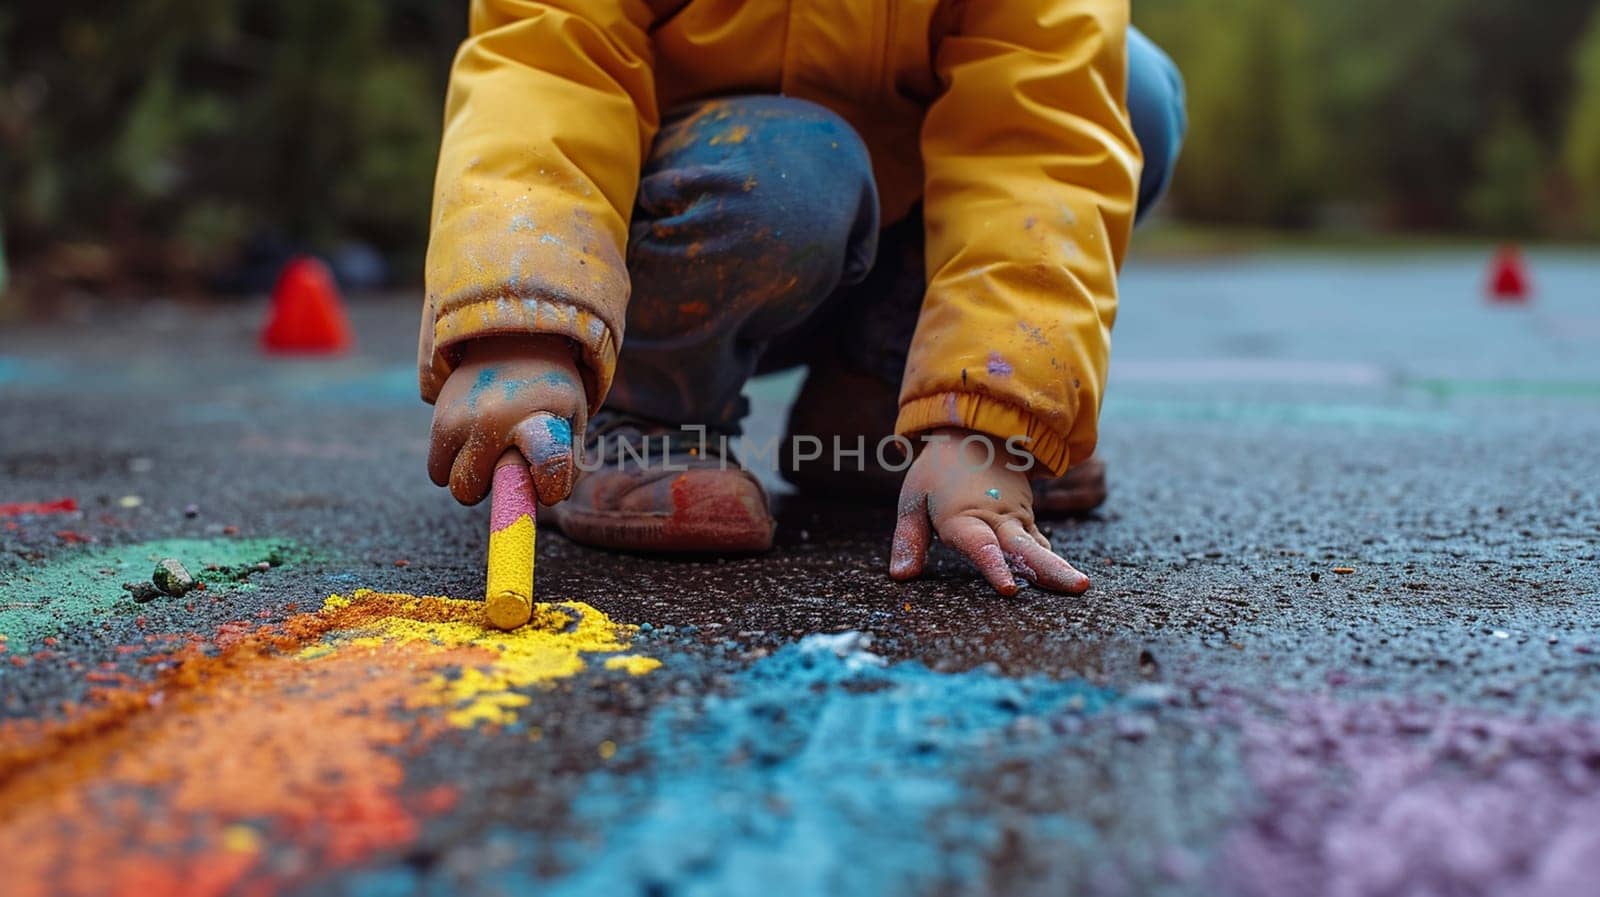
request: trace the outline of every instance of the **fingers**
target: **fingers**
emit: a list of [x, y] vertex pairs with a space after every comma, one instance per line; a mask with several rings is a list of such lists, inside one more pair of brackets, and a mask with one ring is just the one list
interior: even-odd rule
[[456, 457], [451, 469], [449, 487], [452, 494], [460, 503], [468, 505], [478, 504], [486, 495], [491, 485], [494, 464], [501, 451], [499, 447], [490, 445], [475, 435], [468, 440]]
[[1010, 597], [1020, 589], [1008, 566], [994, 529], [986, 522], [976, 517], [956, 516], [941, 523], [939, 527], [940, 540], [956, 549], [975, 565], [985, 580], [1001, 594]]
[[924, 568], [932, 537], [931, 527], [927, 507], [927, 497], [925, 493], [918, 493], [909, 497], [903, 495], [894, 536], [890, 564], [890, 574], [893, 579], [904, 581], [920, 576]]
[[1082, 594], [1090, 585], [1088, 577], [1057, 555], [1046, 546], [1040, 546], [1037, 532], [1030, 533], [1016, 520], [1008, 520], [1001, 523], [999, 533], [1006, 561], [1031, 583], [1050, 591], [1075, 595]]
[[452, 467], [464, 439], [463, 428], [453, 422], [446, 422], [441, 411], [436, 408], [431, 430], [429, 453], [427, 463], [429, 477], [435, 485], [443, 487], [450, 483]]
[[528, 461], [538, 498], [542, 504], [553, 505], [570, 497], [576, 474], [576, 454], [573, 429], [569, 420], [549, 413], [539, 413], [525, 419], [512, 429], [512, 440]]
[[1049, 539], [1038, 529], [1036, 525], [1029, 523], [1026, 530], [1029, 536], [1041, 547], [1047, 550], [1053, 550], [1053, 547]]

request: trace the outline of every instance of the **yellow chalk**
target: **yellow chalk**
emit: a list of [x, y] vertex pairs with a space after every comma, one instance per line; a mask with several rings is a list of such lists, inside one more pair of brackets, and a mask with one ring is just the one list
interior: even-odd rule
[[491, 527], [488, 548], [485, 607], [489, 622], [497, 628], [508, 630], [522, 626], [530, 620], [533, 610], [536, 532], [533, 486], [527, 465], [517, 450], [509, 450], [498, 460], [493, 479], [491, 506]]
[[486, 613], [491, 625], [503, 630], [509, 630], [517, 628], [528, 623], [532, 615], [532, 602], [530, 598], [510, 591], [504, 591], [486, 597]]

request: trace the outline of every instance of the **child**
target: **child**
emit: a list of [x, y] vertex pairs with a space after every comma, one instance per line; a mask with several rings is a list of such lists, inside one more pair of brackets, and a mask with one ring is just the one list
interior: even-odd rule
[[790, 477], [806, 486], [872, 491], [892, 475], [901, 495], [889, 572], [899, 580], [919, 575], [933, 534], [966, 556], [999, 593], [1016, 592], [1015, 572], [1044, 589], [1081, 594], [1089, 579], [1055, 554], [1034, 523], [1035, 500], [1054, 510], [1091, 507], [1103, 497], [1103, 474], [1091, 458], [1117, 296], [1116, 277], [1136, 214], [1154, 202], [1169, 177], [1183, 129], [1182, 86], [1169, 60], [1129, 26], [1126, 0], [474, 0], [470, 35], [454, 62], [435, 197], [419, 358], [422, 396], [435, 405], [429, 475], [465, 504], [483, 499], [498, 455], [514, 445], [527, 457], [548, 516], [573, 540], [623, 550], [740, 552], [770, 548], [774, 524], [763, 490], [718, 437], [736, 433], [746, 409], [739, 390], [753, 372], [801, 363], [812, 366], [783, 446]]

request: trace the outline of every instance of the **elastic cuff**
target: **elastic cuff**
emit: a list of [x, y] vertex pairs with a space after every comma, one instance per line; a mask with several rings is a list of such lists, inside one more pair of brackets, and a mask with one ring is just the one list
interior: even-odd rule
[[579, 347], [588, 395], [590, 415], [597, 412], [610, 386], [617, 358], [617, 339], [609, 326], [597, 314], [569, 303], [529, 297], [486, 297], [457, 305], [437, 317], [433, 325], [433, 354], [420, 371], [423, 398], [430, 402], [435, 400], [444, 382], [459, 361], [461, 345], [473, 339], [501, 335], [552, 335], [568, 338]]
[[896, 432], [905, 436], [943, 426], [964, 427], [1004, 441], [1019, 435], [1027, 438], [1023, 446], [1051, 476], [1060, 476], [1069, 466], [1070, 454], [1067, 438], [1051, 428], [1040, 418], [1016, 406], [990, 396], [971, 393], [947, 392], [906, 401], [901, 406], [896, 424]]

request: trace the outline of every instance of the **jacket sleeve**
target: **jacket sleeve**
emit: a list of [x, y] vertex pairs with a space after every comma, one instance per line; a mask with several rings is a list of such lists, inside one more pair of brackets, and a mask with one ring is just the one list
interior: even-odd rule
[[1055, 475], [1092, 453], [1117, 299], [1117, 273], [1131, 232], [1141, 160], [1125, 101], [1128, 0], [969, 0], [954, 33], [943, 38], [934, 58], [944, 90], [930, 107], [923, 129], [928, 286], [902, 385], [897, 431], [905, 435], [944, 425], [970, 428], [1003, 439], [1023, 435], [1040, 468]]
[[542, 333], [568, 337], [578, 349], [592, 411], [608, 390], [622, 338], [629, 287], [624, 259], [628, 225], [642, 162], [658, 125], [649, 40], [650, 11], [643, 0], [471, 0], [470, 32], [455, 58], [451, 74], [426, 263], [426, 300], [419, 343], [420, 386], [423, 399], [433, 402], [468, 340], [488, 335]]

